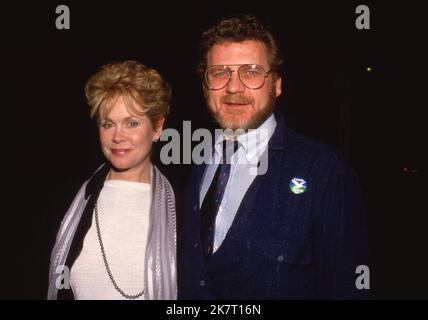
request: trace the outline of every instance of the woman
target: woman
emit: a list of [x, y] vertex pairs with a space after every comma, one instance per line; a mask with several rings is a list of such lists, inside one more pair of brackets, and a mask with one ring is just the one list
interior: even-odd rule
[[88, 81], [85, 91], [92, 118], [96, 119], [99, 130], [100, 144], [107, 161], [84, 183], [62, 221], [51, 258], [48, 299], [176, 299], [176, 231], [174, 194], [169, 182], [150, 161], [152, 143], [159, 139], [169, 107], [171, 90], [156, 70], [148, 68], [137, 61], [126, 61], [106, 65]]

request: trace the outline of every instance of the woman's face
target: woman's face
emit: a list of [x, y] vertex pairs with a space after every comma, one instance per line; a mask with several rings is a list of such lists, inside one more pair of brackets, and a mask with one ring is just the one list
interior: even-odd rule
[[117, 172], [125, 173], [128, 178], [134, 180], [132, 177], [141, 177], [146, 170], [150, 168], [150, 154], [153, 141], [159, 138], [161, 131], [161, 127], [155, 131], [148, 117], [130, 114], [124, 102], [122, 97], [119, 97], [108, 115], [101, 115], [100, 119], [99, 130], [101, 147], [104, 154]]

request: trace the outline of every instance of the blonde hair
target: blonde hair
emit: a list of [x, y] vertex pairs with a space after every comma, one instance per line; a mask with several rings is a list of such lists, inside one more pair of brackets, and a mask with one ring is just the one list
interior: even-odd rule
[[90, 116], [99, 122], [101, 114], [108, 114], [119, 97], [122, 97], [125, 104], [129, 112], [141, 116], [146, 115], [150, 120], [154, 128], [158, 123], [158, 121], [167, 116], [170, 108], [171, 88], [157, 71], [146, 66], [137, 61], [129, 60], [121, 62], [115, 62], [102, 66], [100, 70], [90, 78], [85, 87], [85, 93], [90, 110]]

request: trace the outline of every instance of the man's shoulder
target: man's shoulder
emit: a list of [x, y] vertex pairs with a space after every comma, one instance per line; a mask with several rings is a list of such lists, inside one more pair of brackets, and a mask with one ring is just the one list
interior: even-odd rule
[[309, 162], [319, 162], [332, 165], [345, 164], [346, 162], [341, 152], [333, 146], [314, 138], [287, 128], [284, 137], [285, 151], [288, 156], [292, 158], [296, 158], [300, 161]]

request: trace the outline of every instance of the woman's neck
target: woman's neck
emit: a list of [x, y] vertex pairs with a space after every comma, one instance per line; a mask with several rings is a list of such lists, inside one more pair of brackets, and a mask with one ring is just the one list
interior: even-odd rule
[[143, 167], [145, 168], [132, 169], [121, 171], [114, 168], [111, 168], [106, 178], [106, 180], [124, 180], [134, 182], [150, 183], [152, 165], [150, 163], [147, 165]]

